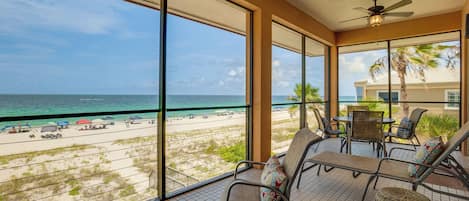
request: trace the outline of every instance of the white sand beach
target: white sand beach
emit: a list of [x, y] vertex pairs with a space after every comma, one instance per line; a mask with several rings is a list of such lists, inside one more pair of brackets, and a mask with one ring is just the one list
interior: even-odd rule
[[[0, 186], [12, 181], [12, 175], [16, 178], [28, 178], [24, 175], [41, 175], [51, 172], [73, 176], [84, 174], [83, 171], [95, 171], [98, 164], [100, 173], [91, 177], [82, 184], [98, 186], [93, 192], [89, 189], [79, 191], [81, 196], [107, 190], [102, 188], [103, 176], [109, 173], [117, 173], [115, 180], [116, 185], [124, 183], [133, 185], [133, 190], [137, 191], [140, 197], [151, 196], [149, 190], [150, 172], [145, 167], [156, 168], [156, 145], [157, 125], [146, 119], [141, 119], [138, 124], [127, 124], [121, 121], [116, 121], [114, 125], [108, 125], [105, 129], [87, 130], [81, 130], [85, 125], [72, 125], [55, 133], [60, 133], [63, 137], [56, 139], [42, 139], [39, 127], [32, 128], [31, 132], [14, 134], [0, 133], [0, 153], [4, 161], [0, 163]], [[224, 173], [232, 170], [234, 163], [226, 162], [217, 155], [210, 154], [205, 151], [211, 143], [215, 143], [219, 146], [226, 146], [244, 140], [245, 130], [245, 113], [235, 113], [231, 115], [222, 116], [212, 115], [190, 118], [168, 118], [167, 123], [167, 160], [168, 166], [176, 168], [176, 172], [167, 176], [174, 179], [174, 189]], [[59, 200], [69, 198], [74, 186], [70, 186], [59, 193], [47, 189], [45, 194], [33, 195], [35, 191], [29, 191], [28, 196], [33, 196], [35, 200]], [[275, 110], [272, 115], [273, 122], [291, 121], [290, 115], [287, 110]], [[287, 147], [290, 140], [286, 139], [273, 145], [283, 151]], [[291, 127], [290, 123], [278, 125], [273, 125], [273, 128]], [[31, 134], [35, 134], [36, 138], [29, 138]], [[75, 149], [81, 145], [86, 147]], [[50, 177], [56, 176], [46, 174]]]

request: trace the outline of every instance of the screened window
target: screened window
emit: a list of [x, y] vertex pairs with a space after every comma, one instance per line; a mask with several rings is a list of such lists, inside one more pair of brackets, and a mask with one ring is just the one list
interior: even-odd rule
[[[391, 96], [389, 96], [389, 94], [389, 92], [385, 91], [378, 91], [377, 93], [377, 97], [381, 100], [383, 100], [385, 102], [398, 102], [399, 100], [399, 92], [397, 91], [393, 91], [391, 92]], [[389, 97], [392, 99], [390, 100], [392, 101], [389, 101]]]
[[458, 90], [446, 90], [445, 92], [446, 102], [449, 102], [445, 105], [445, 109], [459, 109], [460, 101], [460, 91]]

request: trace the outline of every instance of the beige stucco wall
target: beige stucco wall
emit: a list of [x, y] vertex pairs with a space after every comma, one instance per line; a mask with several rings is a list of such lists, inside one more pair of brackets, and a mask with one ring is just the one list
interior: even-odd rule
[[[446, 96], [445, 90], [459, 90], [459, 83], [433, 83], [431, 84], [411, 84], [407, 85], [408, 101], [429, 102], [429, 101], [436, 102], [443, 102], [447, 101], [445, 96]], [[429, 109], [428, 113], [437, 114], [445, 114], [457, 116], [459, 115], [459, 110], [445, 108], [445, 104], [441, 103], [410, 103], [410, 108], [411, 110], [418, 107]], [[388, 85], [379, 85], [365, 86], [361, 85], [364, 87], [364, 93], [367, 98], [373, 99], [377, 97], [377, 91], [387, 91]], [[400, 85], [391, 85], [392, 90], [400, 93], [399, 90]]]

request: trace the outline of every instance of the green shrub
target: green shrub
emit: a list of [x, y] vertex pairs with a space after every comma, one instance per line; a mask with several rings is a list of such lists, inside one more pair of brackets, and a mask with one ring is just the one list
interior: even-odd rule
[[129, 195], [135, 194], [136, 193], [135, 189], [133, 185], [129, 185], [127, 186], [123, 189], [120, 191], [119, 196], [121, 197], [125, 197]]
[[218, 144], [214, 141], [216, 140], [214, 140], [213, 139], [209, 141], [209, 144], [205, 151], [206, 154], [214, 154], [216, 149], [218, 148]]
[[232, 162], [235, 163], [244, 159], [245, 157], [245, 151], [246, 147], [244, 143], [242, 142], [237, 142], [237, 143], [231, 146], [228, 146], [219, 148], [217, 152], [220, 157], [224, 160], [228, 162]]
[[69, 195], [74, 196], [79, 195], [79, 192], [81, 188], [80, 186], [77, 186], [73, 188], [69, 191]]
[[418, 125], [417, 130], [417, 135], [424, 135], [430, 137], [444, 136], [448, 139], [450, 139], [457, 131], [459, 127], [459, 122], [458, 118], [453, 116], [447, 115], [438, 115], [426, 114], [424, 115], [423, 115]]

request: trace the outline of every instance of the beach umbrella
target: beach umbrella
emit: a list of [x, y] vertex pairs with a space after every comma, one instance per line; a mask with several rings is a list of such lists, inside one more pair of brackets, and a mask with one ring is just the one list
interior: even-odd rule
[[42, 126], [41, 128], [41, 132], [53, 132], [57, 131], [57, 126], [55, 125], [49, 125], [45, 126]]
[[13, 127], [11, 125], [8, 125], [4, 126], [4, 127], [0, 129], [1, 131], [5, 131], [7, 129]]
[[93, 125], [94, 124], [99, 124], [103, 125], [106, 124], [106, 121], [102, 119], [95, 119], [91, 121]]
[[132, 116], [128, 118], [130, 119], [128, 120], [138, 120], [143, 118], [139, 116]]
[[77, 121], [76, 120], [76, 124], [89, 124], [92, 122], [90, 120], [86, 119], [81, 119]]
[[105, 117], [101, 119], [106, 120], [112, 120], [115, 118], [111, 116], [105, 116]]
[[67, 121], [58, 121], [56, 122], [57, 126], [63, 127], [61, 128], [68, 126], [69, 124], [69, 122]]

